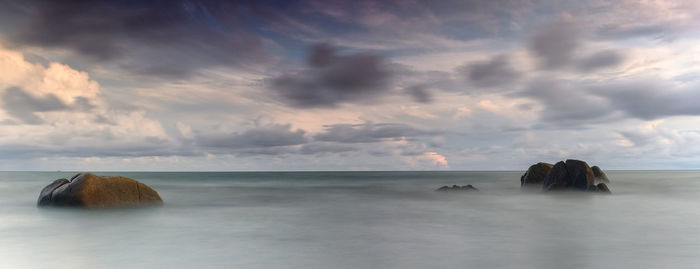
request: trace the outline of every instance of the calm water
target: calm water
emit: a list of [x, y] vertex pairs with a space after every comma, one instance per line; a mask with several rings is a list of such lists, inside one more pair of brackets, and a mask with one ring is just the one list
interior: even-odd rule
[[[700, 266], [700, 171], [608, 171], [612, 195], [582, 194], [547, 194], [520, 192], [518, 172], [315, 172], [257, 173], [118, 173], [144, 182], [158, 191], [166, 203], [164, 207], [132, 210], [96, 210], [38, 209], [35, 204], [39, 191], [55, 178], [70, 177], [73, 173], [31, 172], [0, 172], [0, 268], [544, 268], [690, 268]], [[471, 184], [481, 189], [481, 193], [435, 193], [432, 189], [449, 184]]]

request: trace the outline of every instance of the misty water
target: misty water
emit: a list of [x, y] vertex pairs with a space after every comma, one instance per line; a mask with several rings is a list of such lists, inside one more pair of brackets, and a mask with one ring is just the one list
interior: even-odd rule
[[[36, 208], [38, 192], [55, 178], [70, 177], [73, 173], [43, 172], [0, 172], [0, 268], [688, 268], [700, 264], [700, 171], [607, 171], [613, 194], [570, 193], [550, 194], [522, 192], [519, 185], [520, 172], [316, 172], [252, 173], [96, 173], [100, 175], [123, 175], [142, 181], [157, 190], [166, 203], [162, 207], [138, 209], [89, 210]], [[472, 184], [482, 191], [478, 193], [442, 193], [432, 191], [439, 186]]]

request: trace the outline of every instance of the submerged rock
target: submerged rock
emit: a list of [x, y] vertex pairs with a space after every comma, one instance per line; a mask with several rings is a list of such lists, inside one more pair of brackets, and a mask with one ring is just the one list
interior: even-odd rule
[[41, 192], [37, 202], [38, 206], [69, 206], [91, 208], [118, 207], [130, 206], [159, 205], [163, 203], [162, 199], [157, 192], [148, 186], [135, 180], [124, 177], [102, 177], [87, 173], [80, 173], [71, 178], [71, 180], [63, 179], [58, 179], [44, 188]]
[[521, 176], [521, 187], [525, 187], [528, 185], [532, 186], [533, 185], [537, 185], [542, 186], [544, 179], [553, 167], [553, 165], [548, 163], [540, 162], [529, 167], [527, 171]]
[[434, 191], [479, 191], [478, 189], [473, 186], [474, 185], [469, 184], [469, 185], [460, 186], [456, 185], [451, 186], [453, 187], [448, 186], [444, 186], [437, 189]]
[[591, 167], [592, 170], [596, 181], [605, 182], [610, 182], [606, 174], [597, 166], [595, 166]]
[[605, 183], [599, 183], [596, 187], [596, 191], [598, 192], [607, 193], [611, 193], [611, 192]]

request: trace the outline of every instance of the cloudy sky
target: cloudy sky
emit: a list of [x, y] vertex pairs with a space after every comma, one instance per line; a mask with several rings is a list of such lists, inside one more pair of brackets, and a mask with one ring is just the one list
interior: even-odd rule
[[403, 0], [391, 1], [103, 1], [99, 0], [57, 1], [0, 0], [0, 170], [522, 170], [534, 162], [578, 158], [608, 169], [661, 169], [700, 168], [700, 2], [695, 0], [621, 1], [456, 0], [438, 1]]

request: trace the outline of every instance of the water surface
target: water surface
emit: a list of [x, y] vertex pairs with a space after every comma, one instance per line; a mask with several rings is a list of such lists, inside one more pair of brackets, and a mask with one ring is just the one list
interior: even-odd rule
[[[613, 195], [585, 194], [548, 194], [521, 192], [519, 185], [520, 172], [304, 172], [160, 173], [144, 172], [96, 173], [100, 175], [122, 175], [142, 181], [157, 190], [165, 201], [164, 207], [130, 210], [101, 210], [39, 209], [35, 205], [39, 191], [56, 178], [71, 177], [72, 173], [46, 172], [0, 172], [0, 268], [690, 268], [700, 264], [700, 171], [607, 171]], [[478, 193], [435, 193], [435, 187], [472, 184], [482, 191]]]

